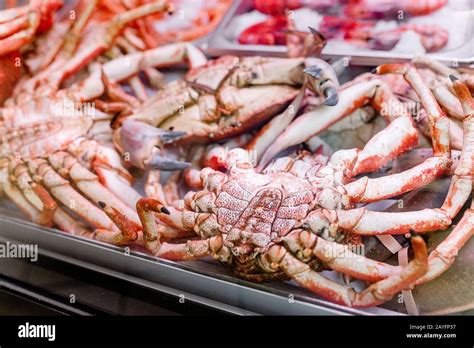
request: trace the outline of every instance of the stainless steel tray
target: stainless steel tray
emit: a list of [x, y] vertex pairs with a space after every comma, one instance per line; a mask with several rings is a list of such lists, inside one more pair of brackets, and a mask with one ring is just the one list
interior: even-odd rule
[[174, 262], [159, 259], [143, 254], [91, 240], [70, 235], [54, 229], [41, 227], [35, 224], [27, 222], [20, 218], [20, 214], [7, 208], [0, 208], [0, 241], [7, 241], [14, 243], [38, 245], [39, 254], [54, 258], [167, 293], [219, 308], [231, 313], [243, 315], [253, 314], [280, 315], [399, 315], [399, 313], [376, 307], [363, 310], [352, 309], [334, 304], [317, 298], [314, 294], [290, 283], [271, 283], [257, 284], [235, 278], [221, 266], [210, 261]]
[[[232, 6], [218, 27], [214, 35], [210, 37], [210, 42], [202, 44], [201, 48], [205, 49], [207, 54], [215, 56], [224, 54], [245, 55], [259, 55], [286, 56], [287, 50], [285, 46], [247, 45], [240, 44], [234, 40], [229, 32], [229, 27], [232, 20], [235, 16], [244, 13], [248, 11], [250, 7], [250, 2], [246, 0], [235, 0]], [[396, 53], [388, 51], [372, 50], [357, 51], [348, 49], [332, 49], [326, 46], [322, 53], [322, 58], [327, 59], [335, 59], [343, 57], [348, 57], [353, 65], [369, 65], [371, 66], [389, 62], [394, 63], [405, 62], [414, 58], [414, 54], [406, 53]], [[464, 45], [455, 49], [436, 52], [426, 55], [447, 64], [464, 66], [474, 64], [474, 2], [471, 2], [471, 9], [467, 15], [472, 17], [471, 21], [472, 25], [468, 32], [463, 33], [464, 41]]]

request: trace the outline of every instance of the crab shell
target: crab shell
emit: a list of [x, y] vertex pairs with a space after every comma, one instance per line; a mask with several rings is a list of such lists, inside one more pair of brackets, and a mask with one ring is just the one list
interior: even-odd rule
[[166, 129], [172, 129], [186, 132], [188, 134], [179, 140], [182, 142], [190, 142], [206, 143], [237, 135], [245, 132], [261, 124], [268, 119], [279, 113], [296, 97], [298, 90], [289, 86], [277, 85], [272, 85], [268, 86], [255, 86], [239, 89], [238, 92], [240, 99], [244, 101], [244, 106], [230, 116], [226, 117], [217, 122], [203, 122], [200, 118], [199, 106], [197, 104], [185, 109], [183, 113], [173, 116], [164, 122], [160, 127]]
[[[144, 122], [164, 130], [182, 131], [188, 133], [179, 140], [182, 143], [207, 143], [243, 133], [259, 125], [280, 112], [296, 97], [303, 78], [303, 59], [272, 59], [261, 57], [249, 57], [239, 58], [232, 56], [224, 56], [205, 65], [191, 70], [183, 80], [170, 82], [165, 89], [157, 94], [140, 109], [135, 112], [130, 118]], [[211, 104], [207, 106], [212, 118], [207, 118], [203, 114], [202, 108], [207, 97]], [[257, 68], [266, 81], [258, 81], [252, 75]], [[266, 63], [271, 63], [267, 66], [276, 71], [259, 67]], [[276, 82], [266, 77], [272, 74], [276, 75]], [[224, 98], [228, 99], [224, 107], [220, 102]], [[226, 108], [230, 103], [231, 109]], [[284, 67], [278, 71], [279, 66]]]

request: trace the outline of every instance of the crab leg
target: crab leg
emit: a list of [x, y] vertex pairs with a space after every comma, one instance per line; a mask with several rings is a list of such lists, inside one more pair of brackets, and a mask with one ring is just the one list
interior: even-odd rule
[[115, 59], [103, 65], [104, 73], [111, 82], [119, 82], [132, 76], [147, 68], [154, 67], [158, 68], [176, 65], [187, 60], [191, 68], [195, 68], [200, 66], [206, 64], [207, 60], [203, 53], [197, 48], [191, 44], [187, 43], [178, 43], [160, 47], [142, 52], [138, 52], [130, 53]]
[[305, 141], [314, 135], [326, 129], [330, 126], [351, 113], [372, 98], [377, 88], [381, 82], [377, 80], [372, 80], [354, 85], [342, 90], [339, 95], [339, 103], [335, 106], [330, 106], [322, 105], [314, 110], [300, 116], [289, 126], [280, 135], [266, 151], [257, 167], [256, 171], [262, 171], [265, 167], [278, 153], [287, 148]]
[[391, 275], [399, 273], [402, 267], [398, 266], [394, 266], [381, 262], [372, 260], [357, 254], [350, 250], [348, 246], [329, 241], [319, 237], [309, 231], [299, 230], [294, 230], [283, 238], [286, 248], [299, 258], [304, 258], [305, 262], [309, 257], [314, 256], [325, 263], [331, 269], [349, 275], [358, 279], [374, 282], [386, 278]]
[[131, 208], [135, 209], [136, 203], [142, 197], [131, 185], [133, 178], [126, 168], [122, 165], [120, 156], [114, 149], [102, 145], [94, 140], [79, 138], [70, 144], [67, 149], [69, 153], [73, 154], [82, 164], [98, 175], [100, 183], [106, 187], [123, 202]]
[[[142, 246], [146, 246], [146, 237], [142, 229], [142, 226], [135, 223], [122, 214], [116, 209], [99, 200], [98, 204], [112, 221], [117, 225], [120, 231], [110, 231], [101, 229], [95, 230], [95, 239], [116, 245], [125, 245], [134, 244]], [[195, 236], [194, 231], [181, 230], [173, 228], [169, 226], [156, 224], [156, 228], [160, 236], [160, 240], [170, 240], [178, 238], [186, 238]]]
[[448, 270], [455, 260], [460, 250], [470, 239], [474, 233], [474, 211], [471, 205], [471, 209], [467, 210], [462, 218], [448, 237], [439, 244], [430, 254], [428, 260], [428, 272], [416, 282], [416, 285], [423, 284], [436, 278]]
[[246, 147], [247, 150], [252, 151], [256, 154], [258, 160], [260, 160], [265, 152], [276, 138], [283, 132], [288, 125], [292, 122], [301, 106], [306, 90], [306, 83], [302, 87], [300, 92], [297, 96], [284, 112], [274, 117], [265, 125], [258, 132], [252, 139]]
[[[446, 126], [447, 118], [442, 112], [428, 88], [422, 83], [415, 69], [411, 69], [403, 65], [383, 65], [376, 69], [381, 72], [394, 71], [405, 71], [405, 77], [419, 95], [428, 113], [430, 120], [430, 124], [435, 124], [431, 130], [434, 155], [438, 150], [438, 156], [426, 160], [415, 167], [401, 173], [374, 179], [365, 177], [345, 185], [348, 197], [354, 202], [371, 202], [395, 196], [426, 185], [447, 171], [451, 164], [449, 149], [449, 137], [445, 128], [437, 129]], [[333, 155], [340, 161], [339, 156], [348, 163], [355, 163], [353, 167], [348, 170], [348, 176], [353, 176], [362, 173], [376, 170], [411, 147], [417, 144], [417, 133], [410, 118], [406, 117], [399, 117], [394, 120], [382, 131], [376, 135], [369, 141], [361, 152], [357, 154], [356, 161], [344, 157], [344, 153], [352, 153], [348, 151], [337, 152]]]
[[427, 251], [426, 246], [422, 238], [418, 236], [412, 236], [412, 244], [415, 255], [414, 259], [398, 273], [392, 275], [371, 285], [361, 292], [357, 292], [353, 289], [339, 284], [324, 277], [310, 268], [310, 266], [294, 257], [283, 247], [278, 245], [272, 246], [264, 256], [268, 263], [268, 267], [274, 270], [282, 269], [285, 274], [302, 286], [331, 301], [351, 307], [370, 307], [378, 305], [392, 298], [395, 294], [404, 289], [409, 288], [427, 271]]
[[461, 105], [460, 106], [459, 99], [447, 88], [443, 83], [439, 83], [434, 86], [431, 89], [434, 96], [439, 103], [448, 113], [452, 117], [458, 120], [462, 121], [464, 117]]
[[[342, 228], [360, 234], [368, 235], [383, 234], [399, 234], [408, 232], [410, 228], [418, 232], [424, 232], [447, 228], [451, 224], [451, 220], [457, 215], [468, 198], [472, 190], [472, 180], [474, 172], [474, 117], [474, 103], [468, 89], [456, 77], [451, 76], [455, 90], [466, 114], [463, 124], [464, 129], [463, 146], [459, 163], [455, 169], [451, 184], [445, 201], [440, 209], [426, 209], [422, 211], [418, 211], [399, 213], [384, 213], [367, 211], [363, 208], [336, 212], [338, 222]], [[374, 198], [378, 194], [384, 197], [388, 197], [384, 193], [384, 188], [376, 187], [370, 198]], [[390, 190], [390, 186], [395, 187], [395, 191], [399, 188], [397, 184], [384, 183]], [[359, 196], [360, 192], [353, 195]]]
[[19, 164], [13, 170], [13, 174], [16, 179], [18, 186], [27, 200], [38, 209], [40, 213], [36, 221], [38, 224], [51, 227], [53, 224], [54, 217], [57, 207], [56, 203], [42, 185], [35, 183], [29, 174], [27, 166], [23, 164]]
[[27, 202], [37, 209], [40, 213], [32, 220], [41, 225], [50, 226], [57, 225], [63, 231], [76, 235], [90, 237], [92, 233], [85, 225], [73, 218], [61, 208], [57, 206], [57, 204], [50, 195], [48, 191], [41, 185], [33, 181], [25, 165], [22, 164], [15, 167], [14, 172], [20, 193], [16, 189], [8, 192], [15, 193], [15, 197], [9, 197], [18, 205], [23, 205], [23, 210], [28, 207], [21, 197], [21, 193]]
[[37, 221], [38, 215], [38, 210], [25, 198], [20, 189], [19, 189], [13, 184], [9, 178], [8, 168], [2, 168], [0, 171], [0, 187], [3, 193], [20, 209], [22, 213], [26, 215], [29, 220], [33, 221]]
[[53, 1], [31, 0], [29, 5], [18, 8], [3, 10], [0, 16], [0, 55], [4, 55], [18, 50], [23, 46], [33, 40], [35, 34], [42, 24], [42, 15], [51, 16], [56, 10], [62, 6], [62, 1]]
[[352, 202], [363, 202], [367, 203], [389, 198], [411, 191], [417, 188], [422, 187], [432, 182], [437, 178], [444, 174], [449, 167], [451, 162], [445, 158], [433, 157], [426, 159], [423, 163], [401, 173], [395, 174], [373, 179], [365, 177], [345, 185], [344, 186]]
[[[144, 5], [116, 15], [110, 23], [98, 26], [97, 31], [93, 31], [86, 36], [77, 49], [73, 57], [66, 57], [66, 59], [60, 59], [57, 64], [53, 63], [47, 70], [49, 71], [48, 76], [43, 76], [47, 73], [41, 73], [41, 78], [45, 77], [46, 81], [45, 88], [52, 88], [57, 89], [61, 82], [68, 77], [79, 71], [92, 60], [106, 50], [113, 42], [115, 38], [125, 26], [129, 23], [147, 15], [159, 12], [164, 12], [169, 10], [169, 4], [163, 0]], [[26, 91], [31, 93], [36, 88], [36, 84], [42, 79], [35, 78], [29, 85], [24, 87]], [[65, 50], [72, 53], [78, 40], [71, 40], [71, 49]], [[55, 70], [51, 70], [53, 66]]]
[[[48, 48], [47, 52], [38, 51], [37, 55], [30, 59], [26, 63], [36, 75], [32, 78], [28, 79], [25, 83], [19, 83], [15, 89], [14, 94], [19, 102], [26, 100], [31, 98], [30, 94], [32, 94], [38, 86], [39, 82], [44, 80], [49, 81], [43, 88], [47, 91], [51, 88], [58, 88], [62, 80], [62, 76], [57, 80], [52, 79], [53, 76], [57, 76], [63, 67], [71, 58], [78, 45], [81, 33], [88, 21], [98, 0], [94, 0], [88, 2], [77, 20], [73, 22], [66, 22], [58, 24], [46, 37], [42, 38], [38, 44]], [[43, 67], [48, 67], [42, 71], [38, 71]]]
[[48, 159], [54, 169], [58, 171], [64, 178], [70, 178], [77, 188], [94, 202], [100, 200], [119, 209], [130, 220], [138, 224], [139, 220], [137, 215], [134, 210], [133, 210], [120, 200], [116, 196], [100, 183], [97, 176], [84, 167], [72, 156], [66, 152], [56, 152], [48, 157]]
[[430, 121], [430, 127], [433, 146], [435, 156], [444, 156], [449, 157], [450, 153], [449, 130], [449, 120], [438, 104], [428, 87], [424, 84], [416, 69], [406, 64], [384, 64], [374, 69], [374, 72], [379, 74], [394, 73], [402, 74], [406, 80], [414, 89], [417, 93], [424, 107], [428, 114]]
[[89, 76], [84, 80], [80, 82], [75, 84], [69, 88], [65, 90], [59, 91], [58, 94], [64, 93], [75, 102], [80, 102], [87, 101], [100, 96], [104, 93], [105, 87], [102, 81], [102, 73], [100, 64], [91, 64]]
[[[412, 122], [411, 118], [405, 117], [398, 117], [385, 128], [369, 140], [362, 151], [357, 154], [356, 160], [353, 166], [350, 170], [349, 176], [352, 177], [362, 173], [373, 172], [408, 150], [418, 145], [418, 134]], [[337, 157], [336, 152], [333, 157]], [[335, 161], [332, 157], [331, 161]]]
[[[147, 101], [148, 97], [145, 87], [137, 73], [128, 78], [127, 81], [129, 85], [133, 91], [135, 96], [142, 102]], [[116, 43], [125, 48], [126, 52], [130, 53], [131, 52], [137, 52], [137, 50], [130, 45], [126, 40], [119, 37]], [[124, 55], [117, 49], [118, 53], [115, 53], [115, 49], [111, 54], [113, 55], [113, 59], [117, 59], [120, 56]], [[126, 43], [125, 45], [120, 43], [121, 41], [125, 41]], [[116, 83], [114, 80], [108, 83]], [[128, 31], [126, 29], [124, 34]], [[127, 28], [128, 30], [132, 28]]]
[[[474, 233], [474, 217], [473, 204], [471, 204], [471, 208], [467, 210], [461, 220], [447, 238], [440, 243], [430, 255], [428, 261], [429, 265], [427, 274], [417, 281], [417, 284], [422, 284], [437, 277], [446, 271], [452, 264], [459, 251]], [[464, 138], [463, 149], [459, 165], [456, 167], [454, 180], [458, 181], [451, 185], [450, 192], [454, 190], [455, 184], [463, 180], [471, 185], [474, 174], [474, 121], [474, 101], [467, 87], [460, 82], [454, 75], [449, 76], [453, 82], [454, 89], [462, 105], [465, 116], [463, 124], [465, 132]], [[455, 202], [454, 204], [447, 200], [444, 205], [447, 209], [455, 207], [456, 205], [461, 205], [466, 201]], [[468, 197], [461, 197], [467, 199]]]
[[[127, 28], [124, 32], [124, 38], [119, 37], [117, 40], [117, 44], [123, 48], [127, 53], [134, 53], [140, 50], [142, 51], [146, 50], [146, 45], [141, 39], [136, 36], [130, 37], [126, 35], [131, 31], [127, 30], [132, 28]], [[143, 68], [143, 71], [147, 77], [150, 84], [153, 88], [160, 89], [162, 88], [165, 82], [165, 76], [156, 69], [151, 67]]]
[[86, 199], [70, 186], [69, 182], [56, 173], [52, 167], [43, 159], [37, 159], [35, 160], [29, 160], [28, 165], [31, 173], [38, 178], [54, 197], [62, 204], [70, 209], [94, 226], [99, 228], [113, 231], [118, 229], [112, 222], [100, 209], [93, 205]]
[[[222, 238], [218, 236], [200, 240], [191, 240], [186, 243], [177, 244], [163, 243], [160, 241], [162, 237], [162, 226], [157, 225], [156, 221], [155, 214], [165, 215], [169, 214], [168, 209], [158, 201], [153, 199], [144, 198], [137, 202], [137, 210], [143, 226], [143, 236], [144, 246], [157, 257], [173, 260], [194, 260], [209, 255], [211, 251], [220, 249], [222, 246]], [[109, 211], [106, 213], [119, 227], [128, 240], [134, 240], [134, 230], [125, 223], [120, 222], [121, 215], [111, 211], [113, 208], [107, 206], [102, 202], [100, 206]], [[183, 231], [180, 235], [188, 235], [187, 231]], [[129, 233], [132, 232], [131, 239]]]

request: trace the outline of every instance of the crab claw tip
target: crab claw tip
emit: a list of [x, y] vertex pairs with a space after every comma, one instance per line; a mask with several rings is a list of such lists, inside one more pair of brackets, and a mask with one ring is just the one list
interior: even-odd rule
[[182, 170], [190, 167], [192, 165], [188, 162], [182, 162], [166, 158], [166, 157], [157, 154], [153, 156], [151, 160], [148, 164], [151, 168], [157, 169], [165, 171], [169, 171]]
[[165, 207], [163, 207], [160, 209], [161, 213], [167, 214], [165, 215], [170, 215], [170, 211]]
[[308, 75], [317, 79], [321, 78], [322, 74], [322, 70], [318, 66], [312, 65], [314, 66], [310, 66], [304, 69], [303, 72]]
[[313, 36], [317, 36], [323, 38], [325, 37], [319, 32], [319, 31], [312, 27], [308, 26], [308, 28], [310, 32]]
[[338, 95], [336, 89], [332, 87], [328, 87], [328, 88], [324, 90], [324, 94], [325, 98], [323, 102], [324, 105], [329, 106], [334, 106], [338, 104]]
[[102, 209], [106, 207], [106, 203], [105, 203], [102, 201], [98, 201], [98, 204]]
[[371, 70], [370, 73], [373, 74], [377, 74], [378, 71], [377, 68], [375, 68]]
[[181, 138], [187, 134], [187, 132], [181, 131], [164, 131], [163, 133], [159, 135], [159, 137], [164, 144], [167, 144], [172, 143], [172, 142]]
[[454, 82], [458, 80], [459, 80], [459, 78], [453, 74], [450, 74], [449, 77], [450, 78], [452, 82]]

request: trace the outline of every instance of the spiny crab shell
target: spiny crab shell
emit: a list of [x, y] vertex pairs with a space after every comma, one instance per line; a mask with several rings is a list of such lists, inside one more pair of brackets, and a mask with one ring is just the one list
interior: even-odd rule
[[[224, 248], [219, 249], [219, 255], [213, 255], [219, 260], [233, 265], [236, 272], [244, 275], [266, 272], [275, 272], [263, 265], [255, 266], [259, 261], [257, 255], [265, 253], [271, 245], [282, 242], [288, 233], [298, 227], [310, 230], [329, 240], [344, 241], [344, 235], [339, 233], [337, 226], [330, 225], [331, 218], [324, 215], [330, 214], [327, 209], [348, 209], [351, 203], [338, 190], [342, 172], [334, 169], [325, 156], [317, 155], [306, 161], [297, 161], [299, 165], [293, 166], [290, 172], [279, 170], [273, 171], [271, 165], [264, 174], [257, 174], [251, 165], [243, 163], [233, 166], [227, 174], [207, 168], [202, 170], [201, 175], [204, 185], [204, 191], [190, 192], [184, 198], [185, 209], [183, 213], [183, 223], [186, 228], [193, 229], [204, 238], [222, 234]], [[196, 215], [196, 211], [209, 215]], [[275, 164], [280, 167], [281, 162]]]

